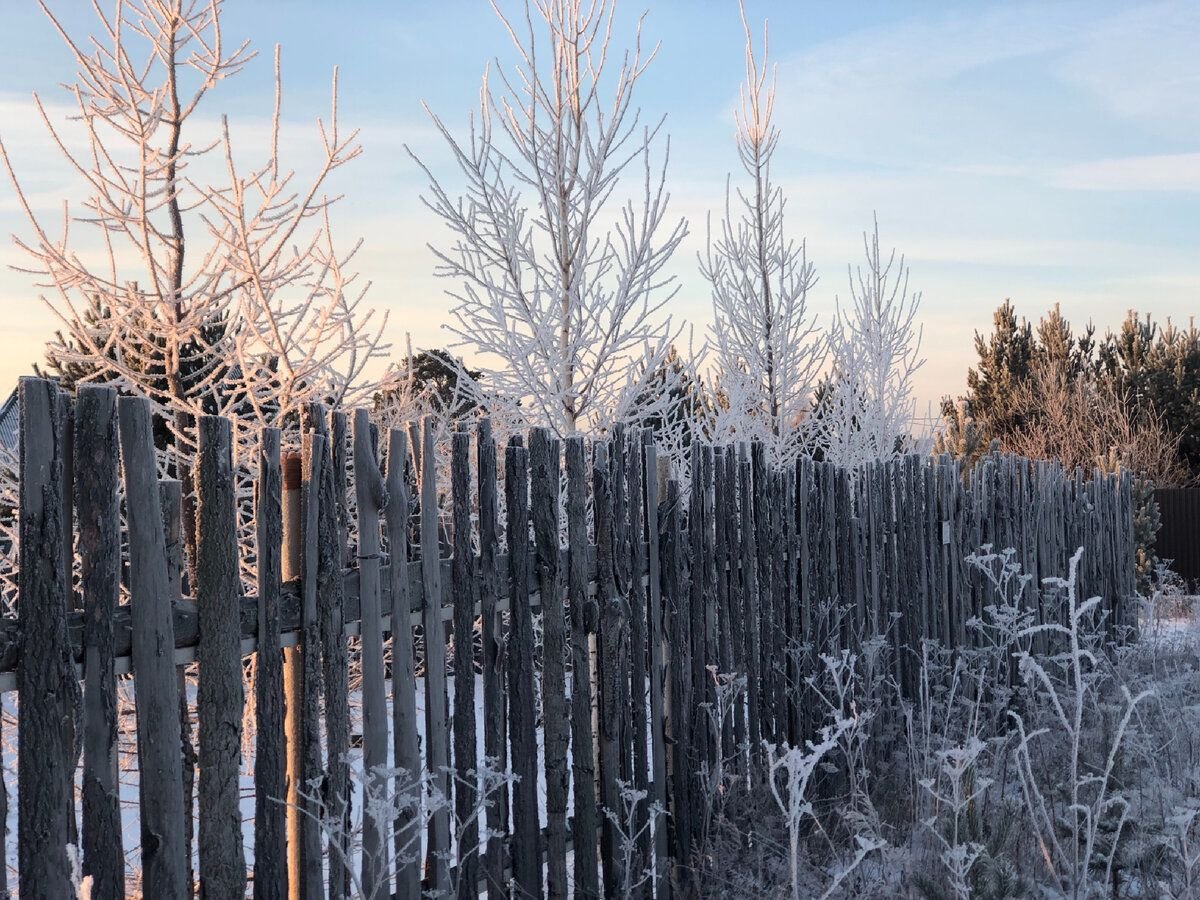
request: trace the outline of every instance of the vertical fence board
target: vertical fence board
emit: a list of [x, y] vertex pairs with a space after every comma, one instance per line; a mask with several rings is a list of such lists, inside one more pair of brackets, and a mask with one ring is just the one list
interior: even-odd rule
[[69, 602], [68, 561], [65, 554], [64, 409], [55, 383], [32, 378], [20, 379], [20, 562], [18, 611], [22, 644], [18, 678], [20, 720], [18, 736], [18, 821], [19, 893], [22, 898], [64, 898], [72, 892], [66, 845], [71, 839], [73, 757], [72, 744], [73, 695], [78, 689], [70, 655], [66, 618]]
[[81, 385], [78, 392], [75, 437], [75, 482], [84, 623], [85, 673], [82, 720], [83, 756], [82, 793], [82, 874], [91, 877], [96, 898], [124, 898], [124, 862], [118, 777], [116, 695], [114, 671], [113, 618], [119, 598], [120, 566], [119, 465], [116, 436], [116, 389], [107, 386]]
[[[450, 763], [446, 687], [446, 636], [441, 614], [442, 593], [439, 542], [437, 471], [435, 448], [436, 421], [431, 415], [424, 419], [422, 433], [420, 517], [421, 567], [425, 598], [423, 618], [425, 648], [426, 728], [426, 766], [435, 786], [448, 803], [453, 802], [448, 768]], [[449, 889], [450, 813], [448, 808], [439, 808], [430, 817], [426, 862], [434, 889], [444, 893]]]
[[240, 897], [245, 895], [246, 877], [239, 804], [239, 782], [242, 708], [244, 704], [240, 644], [240, 587], [230, 421], [221, 417], [205, 416], [199, 420], [198, 467], [198, 494], [197, 601], [199, 624], [198, 662], [199, 780], [199, 875], [204, 895]]
[[543, 622], [543, 656], [542, 675], [544, 750], [544, 769], [546, 784], [546, 880], [548, 897], [555, 898], [567, 897], [567, 833], [569, 721], [565, 688], [566, 616], [559, 584], [559, 530], [560, 444], [546, 429], [533, 429], [529, 436], [530, 450], [532, 522], [535, 539], [535, 569]]
[[[480, 420], [477, 431], [477, 458], [480, 558], [480, 595], [482, 626], [482, 655], [484, 706], [484, 754], [502, 770], [508, 767], [507, 722], [504, 696], [506, 661], [504, 650], [506, 640], [503, 618], [497, 607], [500, 575], [497, 562], [499, 538], [496, 447], [489, 419]], [[495, 900], [505, 896], [505, 841], [509, 820], [509, 786], [503, 785], [497, 789], [486, 815], [489, 836], [485, 860], [485, 875], [489, 897]]]
[[396, 872], [396, 893], [399, 900], [420, 897], [420, 869], [419, 796], [412, 791], [421, 771], [417, 723], [412, 630], [410, 624], [412, 605], [408, 577], [409, 562], [408, 529], [411, 504], [407, 477], [408, 437], [404, 429], [392, 428], [388, 436], [386, 487], [388, 501], [385, 508], [388, 551], [390, 556], [389, 580], [391, 605], [392, 649], [391, 665], [394, 767], [397, 771], [393, 792], [397, 800], [397, 816], [393, 825]]
[[[667, 810], [667, 770], [664, 705], [663, 602], [661, 577], [660, 504], [657, 477], [657, 453], [651, 430], [643, 432], [643, 476], [648, 546], [648, 584], [647, 639], [649, 646], [650, 735], [652, 773], [650, 799], [662, 810]], [[655, 877], [654, 881], [655, 897], [667, 898], [670, 894], [668, 829], [661, 818], [654, 826]]]
[[[193, 855], [196, 826], [195, 798], [197, 758], [196, 747], [193, 741], [186, 666], [177, 666], [181, 739], [182, 790], [183, 804], [183, 830], [186, 864], [186, 897], [192, 897], [195, 891], [195, 876]], [[159, 489], [170, 592], [163, 600], [173, 606], [179, 603], [182, 596], [185, 559], [182, 516], [182, 483], [173, 479], [160, 479]]]
[[389, 849], [385, 833], [388, 823], [371, 810], [380, 808], [388, 793], [386, 770], [388, 766], [388, 733], [381, 604], [380, 515], [387, 501], [367, 410], [357, 409], [353, 421], [353, 465], [358, 528], [358, 561], [361, 626], [361, 657], [363, 717], [363, 765], [362, 804], [363, 836], [361, 879], [363, 893], [372, 898], [389, 881]]
[[476, 747], [474, 646], [473, 640], [475, 595], [473, 590], [470, 497], [470, 434], [459, 429], [452, 436], [452, 467], [451, 471], [453, 544], [452, 583], [454, 660], [453, 753], [455, 771], [455, 811], [461, 833], [457, 856], [458, 897], [463, 898], [478, 896], [478, 826], [472, 815], [477, 796], [476, 779], [477, 772]]
[[588, 542], [586, 508], [586, 470], [585, 445], [582, 437], [572, 436], [565, 440], [565, 456], [567, 482], [568, 574], [568, 601], [571, 629], [571, 701], [572, 783], [574, 798], [572, 826], [572, 843], [574, 851], [574, 884], [577, 897], [595, 898], [600, 896], [597, 865], [599, 823], [595, 790], [594, 737], [592, 726], [591, 669], [589, 634], [594, 631], [595, 608], [588, 595]]
[[[285, 767], [286, 813], [286, 867], [283, 896], [296, 900], [300, 899], [301, 867], [302, 819], [300, 791], [303, 761], [303, 727], [301, 721], [303, 702], [303, 640], [297, 645], [283, 649], [283, 732]], [[303, 543], [303, 470], [301, 454], [293, 450], [284, 454], [281, 462], [282, 476], [281, 509], [282, 515], [281, 580], [302, 583], [303, 571], [302, 551]]]
[[146, 896], [180, 897], [185, 895], [187, 864], [184, 842], [178, 684], [172, 655], [162, 653], [160, 647], [174, 647], [174, 626], [171, 607], [163, 601], [169, 594], [168, 569], [157, 482], [150, 407], [147, 400], [121, 397], [117, 402], [129, 532], [130, 594], [132, 629], [132, 661], [137, 674], [134, 684], [137, 721], [143, 888]]
[[646, 533], [645, 526], [646, 500], [643, 479], [643, 460], [644, 448], [641, 429], [633, 429], [627, 438], [625, 475], [629, 505], [629, 556], [631, 576], [628, 592], [629, 616], [630, 693], [631, 704], [634, 778], [634, 789], [647, 792], [647, 797], [638, 804], [635, 826], [641, 836], [638, 842], [638, 872], [642, 871], [651, 859], [651, 834], [648, 827], [647, 808], [649, 799], [650, 758], [647, 704], [646, 591], [643, 574], [646, 568]]
[[286, 794], [284, 731], [283, 656], [280, 644], [280, 594], [282, 535], [282, 484], [280, 450], [281, 437], [278, 429], [266, 428], [261, 431], [254, 499], [257, 535], [256, 546], [256, 576], [258, 599], [258, 638], [255, 689], [255, 765], [254, 900], [277, 900], [287, 896], [286, 842], [284, 801]]
[[321, 652], [321, 621], [318, 598], [320, 495], [327, 455], [325, 435], [309, 428], [304, 439], [304, 469], [302, 485], [302, 616], [301, 641], [303, 649], [300, 698], [301, 702], [301, 776], [298, 791], [301, 813], [301, 870], [299, 884], [293, 887], [306, 900], [318, 900], [325, 894], [322, 870], [321, 821], [321, 788], [325, 770], [322, 756], [320, 706], [322, 683]]
[[529, 541], [528, 478], [528, 451], [515, 436], [507, 446], [505, 480], [509, 561], [511, 630], [508, 651], [508, 694], [513, 772], [520, 778], [514, 787], [512, 865], [515, 884], [521, 896], [542, 897], [541, 839], [537, 782], [535, 655], [531, 608], [528, 595], [529, 581], [528, 557]]

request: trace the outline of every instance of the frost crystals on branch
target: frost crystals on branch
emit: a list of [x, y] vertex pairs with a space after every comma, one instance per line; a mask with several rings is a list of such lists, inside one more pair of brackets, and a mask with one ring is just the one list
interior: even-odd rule
[[74, 127], [65, 127], [34, 97], [51, 140], [86, 187], [82, 213], [64, 207], [60, 234], [53, 234], [22, 188], [1, 143], [0, 154], [33, 235], [16, 243], [29, 259], [26, 270], [49, 290], [42, 299], [62, 324], [58, 339], [48, 347], [47, 362], [68, 388], [84, 382], [114, 383], [125, 393], [148, 398], [165, 429], [159, 433], [160, 464], [187, 481], [195, 449], [194, 419], [205, 412], [236, 416], [239, 440], [255, 436], [260, 426], [286, 426], [309, 400], [355, 403], [371, 394], [362, 377], [368, 361], [381, 353], [384, 320], [363, 307], [363, 292], [348, 268], [357, 247], [339, 252], [331, 235], [327, 184], [330, 174], [360, 154], [356, 131], [347, 135], [338, 128], [336, 69], [330, 118], [317, 123], [323, 149], [317, 170], [304, 185], [280, 162], [281, 90], [279, 49], [274, 57], [275, 97], [264, 162], [250, 169], [238, 164], [234, 148], [235, 123], [196, 114], [211, 89], [255, 59], [246, 42], [230, 51], [223, 41], [220, 0], [147, 0], [117, 3], [111, 17], [96, 6], [99, 37], [78, 42], [42, 3], [42, 9], [73, 55], [79, 78], [70, 88]]
[[716, 426], [718, 438], [763, 441], [777, 463], [788, 464], [806, 448], [807, 424], [816, 378], [826, 356], [826, 342], [808, 308], [808, 292], [817, 282], [803, 242], [790, 239], [785, 232], [785, 194], [771, 178], [771, 166], [781, 135], [772, 120], [775, 96], [775, 69], [767, 70], [767, 30], [764, 23], [762, 63], [757, 60], [743, 6], [742, 20], [746, 35], [745, 59], [746, 77], [737, 114], [737, 149], [750, 186], [736, 189], [736, 203], [727, 184], [725, 214], [715, 239], [709, 215], [707, 252], [700, 258], [700, 271], [711, 286], [714, 320], [712, 335], [716, 369], [724, 402], [718, 410]]
[[878, 222], [870, 234], [864, 234], [866, 269], [858, 268], [850, 273], [850, 307], [839, 305], [830, 337], [832, 368], [822, 388], [817, 413], [826, 460], [849, 468], [875, 460], [885, 460], [910, 449], [915, 416], [913, 378], [926, 360], [920, 356], [922, 329], [916, 320], [921, 298], [920, 292], [910, 293], [904, 258], [891, 251], [885, 260], [880, 250]]
[[[484, 75], [478, 118], [473, 117], [466, 137], [456, 137], [433, 111], [429, 113], [466, 182], [464, 195], [455, 198], [424, 162], [417, 160], [431, 180], [427, 206], [443, 219], [454, 236], [450, 247], [433, 249], [440, 262], [439, 273], [458, 282], [449, 330], [491, 365], [478, 398], [493, 416], [548, 426], [559, 434], [596, 433], [617, 420], [638, 421], [664, 411], [656, 405], [634, 404], [668, 352], [673, 334], [670, 320], [658, 316], [676, 289], [663, 268], [687, 231], [685, 221], [668, 225], [665, 180], [669, 141], [659, 161], [651, 151], [664, 120], [644, 125], [633, 101], [634, 89], [656, 53], [642, 51], [639, 24], [632, 50], [622, 53], [611, 44], [616, 0], [528, 0], [523, 16], [509, 18], [492, 3], [516, 50], [519, 62], [510, 72], [497, 66], [496, 80]], [[624, 194], [626, 174], [639, 178], [636, 197]]]

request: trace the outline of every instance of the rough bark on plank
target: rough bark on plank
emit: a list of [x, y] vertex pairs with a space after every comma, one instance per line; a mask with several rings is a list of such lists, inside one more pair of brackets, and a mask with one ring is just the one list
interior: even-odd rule
[[470, 434], [459, 429], [452, 436], [452, 530], [453, 546], [452, 579], [454, 658], [453, 758], [456, 777], [454, 802], [458, 826], [462, 831], [458, 844], [457, 885], [460, 900], [478, 896], [478, 825], [472, 816], [476, 802], [476, 774], [478, 767], [476, 751], [474, 636], [475, 582], [472, 576], [471, 506], [470, 487]]
[[81, 385], [78, 392], [75, 442], [76, 506], [79, 529], [80, 582], [84, 619], [85, 676], [82, 721], [83, 750], [82, 797], [82, 875], [91, 877], [96, 898], [124, 898], [124, 862], [118, 777], [116, 699], [112, 618], [119, 600], [120, 570], [119, 461], [117, 451], [116, 389], [108, 386]]
[[198, 649], [199, 673], [198, 696], [199, 747], [198, 784], [199, 830], [198, 850], [200, 887], [204, 896], [241, 897], [245, 894], [246, 874], [239, 804], [239, 780], [242, 714], [244, 705], [238, 614], [240, 585], [232, 451], [232, 431], [229, 419], [205, 415], [199, 419], [198, 462], [198, 496], [197, 599], [200, 634]]
[[389, 579], [392, 622], [392, 700], [394, 765], [397, 771], [393, 791], [397, 804], [397, 815], [394, 825], [394, 845], [396, 865], [396, 893], [400, 900], [419, 897], [421, 880], [419, 818], [421, 797], [412, 792], [412, 786], [420, 776], [421, 768], [417, 721], [412, 630], [408, 620], [412, 607], [407, 574], [409, 557], [408, 530], [411, 501], [407, 477], [408, 459], [408, 435], [403, 429], [394, 428], [389, 431], [388, 440], [386, 486], [388, 501], [385, 509], [388, 549], [390, 556]]
[[265, 428], [259, 433], [258, 472], [254, 496], [256, 531], [256, 575], [260, 641], [257, 650], [255, 688], [255, 763], [254, 900], [280, 900], [288, 895], [285, 817], [286, 780], [284, 734], [283, 656], [278, 637], [280, 630], [280, 610], [281, 556], [283, 544], [282, 517], [281, 435], [277, 428]]
[[321, 820], [324, 814], [321, 795], [325, 772], [322, 754], [320, 707], [322, 684], [321, 653], [321, 622], [318, 597], [321, 486], [328, 453], [325, 435], [308, 427], [304, 431], [303, 449], [302, 514], [302, 611], [301, 616], [302, 672], [300, 697], [302, 706], [300, 718], [302, 731], [301, 750], [301, 776], [299, 790], [301, 813], [301, 873], [297, 884], [291, 888], [306, 900], [319, 900], [325, 895], [322, 863]]
[[542, 689], [543, 701], [544, 765], [546, 784], [546, 884], [548, 898], [567, 897], [567, 816], [569, 775], [567, 764], [569, 729], [565, 682], [566, 634], [566, 615], [559, 583], [560, 539], [559, 534], [560, 443], [546, 429], [536, 428], [529, 435], [531, 510], [536, 552], [535, 559], [536, 581], [541, 599], [543, 638]]
[[585, 445], [582, 437], [573, 436], [566, 439], [568, 558], [568, 602], [571, 624], [572, 683], [571, 702], [572, 767], [574, 800], [574, 812], [572, 822], [572, 843], [574, 850], [574, 879], [576, 894], [589, 900], [600, 896], [597, 862], [599, 823], [595, 789], [594, 742], [592, 719], [591, 662], [589, 648], [589, 634], [594, 631], [595, 606], [587, 591], [588, 572], [586, 500], [586, 468]]
[[138, 675], [134, 682], [137, 724], [143, 891], [146, 896], [179, 897], [185, 896], [187, 864], [184, 840], [178, 685], [173, 658], [161, 648], [174, 646], [173, 621], [170, 607], [164, 600], [170, 593], [149, 402], [143, 398], [122, 397], [117, 402], [126, 502], [130, 565], [130, 601], [132, 616], [132, 656]]
[[344, 629], [344, 580], [341, 576], [346, 550], [342, 520], [345, 503], [345, 440], [344, 417], [336, 413], [330, 417], [332, 435], [328, 432], [321, 405], [313, 403], [308, 409], [311, 427], [328, 437], [327, 453], [322, 465], [318, 507], [317, 596], [320, 637], [325, 725], [326, 773], [322, 798], [327, 825], [328, 897], [334, 900], [347, 896], [349, 887], [350, 828], [349, 725], [348, 649]]
[[23, 638], [18, 678], [21, 718], [18, 739], [18, 822], [19, 896], [35, 898], [59, 898], [71, 895], [71, 868], [65, 848], [71, 838], [73, 759], [73, 727], [78, 686], [70, 659], [66, 623], [70, 591], [64, 533], [64, 457], [63, 406], [54, 382], [22, 377], [19, 386], [20, 417], [19, 584], [18, 612]]
[[[187, 863], [186, 881], [187, 889], [186, 897], [194, 896], [196, 887], [193, 854], [196, 835], [195, 795], [197, 762], [197, 748], [193, 737], [191, 708], [189, 702], [187, 666], [177, 666], [181, 743], [182, 786], [183, 804], [183, 831]], [[168, 582], [172, 591], [165, 601], [175, 606], [181, 602], [185, 557], [182, 516], [182, 483], [173, 479], [161, 479], [159, 488], [168, 571]]]
[[[507, 720], [505, 703], [506, 639], [503, 618], [497, 607], [501, 581], [498, 565], [499, 537], [496, 446], [489, 419], [485, 418], [478, 423], [476, 440], [479, 510], [479, 576], [484, 704], [484, 754], [500, 771], [508, 768]], [[489, 836], [484, 864], [488, 896], [493, 900], [508, 896], [504, 879], [506, 835], [509, 821], [509, 787], [503, 784], [497, 790], [486, 814]]]
[[[446, 680], [446, 640], [445, 627], [438, 605], [427, 604], [423, 618], [426, 667], [426, 766], [434, 785], [448, 804], [454, 802], [448, 770], [450, 764]], [[441, 597], [441, 570], [438, 533], [437, 462], [435, 455], [436, 419], [427, 415], [423, 422], [421, 462], [421, 497], [420, 524], [422, 573], [427, 597]], [[449, 890], [450, 810], [444, 807], [435, 811], [430, 819], [427, 846], [426, 865], [433, 888], [443, 893]]]
[[529, 514], [528, 507], [528, 451], [514, 435], [507, 448], [505, 478], [510, 590], [513, 600], [510, 611], [511, 629], [508, 651], [508, 700], [513, 773], [519, 778], [513, 789], [513, 814], [512, 867], [516, 889], [524, 896], [540, 898], [542, 893], [541, 839], [537, 785], [536, 701], [535, 692], [535, 654], [531, 608], [519, 586], [528, 585]]
[[[643, 479], [645, 486], [646, 527], [648, 543], [648, 567], [647, 640], [649, 644], [650, 732], [652, 767], [650, 798], [664, 812], [668, 807], [668, 782], [665, 720], [663, 598], [661, 555], [662, 547], [659, 516], [661, 501], [657, 476], [657, 450], [654, 444], [652, 431], [648, 429], [643, 433]], [[654, 844], [655, 866], [654, 890], [656, 898], [670, 897], [669, 833], [666, 822], [661, 818], [654, 827]]]
[[367, 409], [357, 409], [353, 421], [353, 462], [358, 530], [358, 560], [361, 619], [361, 659], [363, 714], [363, 760], [364, 772], [361, 803], [363, 830], [361, 888], [368, 897], [374, 897], [390, 880], [388, 823], [371, 810], [381, 809], [389, 793], [388, 776], [388, 735], [381, 598], [380, 515], [387, 501]]

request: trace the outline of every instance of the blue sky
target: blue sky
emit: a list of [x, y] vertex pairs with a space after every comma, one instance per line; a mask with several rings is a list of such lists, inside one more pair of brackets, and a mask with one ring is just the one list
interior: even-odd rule
[[[1200, 306], [1200, 3], [747, 2], [750, 17], [770, 19], [772, 57], [779, 65], [778, 123], [783, 134], [775, 173], [789, 194], [790, 230], [805, 239], [820, 278], [812, 303], [825, 318], [847, 286], [847, 266], [861, 257], [861, 233], [877, 211], [883, 240], [906, 254], [913, 286], [922, 291], [927, 363], [917, 387], [922, 403], [962, 390], [975, 329], [987, 329], [993, 308], [1006, 297], [1033, 318], [1058, 301], [1070, 319], [1114, 327], [1130, 307], [1183, 321]], [[207, 100], [208, 116], [226, 113], [251, 146], [271, 106], [270, 47], [283, 44], [285, 156], [300, 172], [313, 165], [316, 116], [327, 113], [330, 69], [341, 65], [341, 121], [362, 129], [363, 157], [338, 174], [335, 187], [347, 194], [335, 217], [342, 241], [364, 238], [359, 264], [376, 306], [388, 309], [397, 349], [408, 330], [418, 346], [441, 345], [448, 304], [424, 243], [443, 234], [420, 202], [424, 179], [403, 150], [407, 143], [438, 171], [450, 174], [420, 102], [426, 101], [452, 126], [464, 125], [478, 97], [479, 77], [490, 58], [510, 59], [506, 36], [483, 0], [336, 3], [229, 0], [225, 18], [226, 41], [248, 37], [265, 53], [242, 75], [221, 85]], [[707, 211], [721, 208], [726, 172], [736, 164], [732, 111], [742, 73], [742, 38], [735, 0], [622, 0], [618, 40], [630, 35], [637, 12], [648, 9], [643, 34], [662, 49], [640, 86], [640, 105], [648, 116], [666, 115], [672, 142], [670, 185], [675, 213], [691, 219], [691, 234], [673, 264], [682, 286], [672, 312], [703, 330], [711, 319], [708, 295], [695, 266]], [[0, 0], [0, 133], [38, 207], [52, 211], [77, 193], [32, 114], [31, 93], [59, 102], [57, 83], [71, 78], [71, 60], [32, 1]], [[55, 324], [24, 274], [0, 271], [0, 385], [28, 370]], [[0, 184], [0, 235], [28, 234], [6, 180]], [[50, 5], [75, 33], [91, 28], [90, 3], [58, 0]], [[7, 239], [0, 246], [0, 266], [21, 261]]]

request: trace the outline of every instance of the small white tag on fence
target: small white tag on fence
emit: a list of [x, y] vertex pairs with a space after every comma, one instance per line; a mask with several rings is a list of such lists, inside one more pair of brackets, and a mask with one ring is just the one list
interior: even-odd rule
[[951, 543], [951, 524], [949, 520], [945, 520], [941, 522], [942, 542], [945, 546]]

